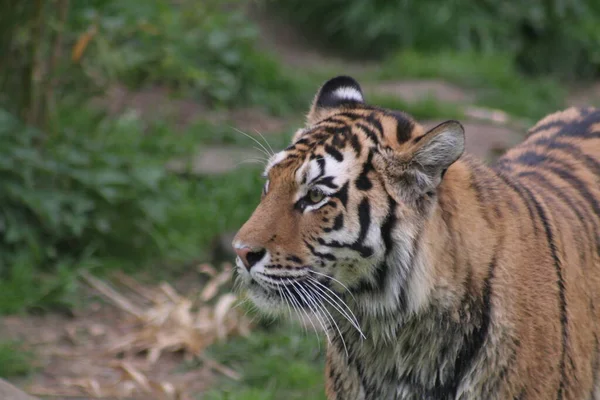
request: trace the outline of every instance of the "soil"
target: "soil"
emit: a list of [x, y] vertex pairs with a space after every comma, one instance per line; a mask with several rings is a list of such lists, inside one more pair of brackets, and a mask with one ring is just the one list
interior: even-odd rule
[[[29, 393], [43, 399], [64, 400], [101, 398], [116, 399], [117, 388], [122, 390], [133, 383], [125, 383], [125, 375], [121, 365], [134, 367], [150, 385], [171, 385], [180, 393], [178, 399], [194, 399], [195, 394], [201, 393], [207, 389], [214, 380], [215, 372], [206, 366], [186, 369], [182, 368], [184, 361], [183, 355], [178, 353], [166, 353], [155, 363], [149, 363], [144, 354], [134, 355], [114, 355], [110, 350], [111, 346], [136, 327], [136, 322], [120, 309], [95, 298], [89, 290], [85, 295], [87, 305], [70, 316], [55, 313], [43, 315], [11, 316], [3, 317], [0, 326], [0, 337], [9, 340], [13, 339], [22, 341], [36, 356], [36, 372], [28, 378], [16, 380], [14, 384]], [[150, 394], [143, 391], [139, 385], [125, 398], [135, 400], [162, 399], [157, 393]], [[95, 398], [94, 389], [100, 395]]]

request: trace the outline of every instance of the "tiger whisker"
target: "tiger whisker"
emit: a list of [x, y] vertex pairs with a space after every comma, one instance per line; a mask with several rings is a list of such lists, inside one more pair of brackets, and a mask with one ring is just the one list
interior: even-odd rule
[[[307, 299], [306, 299], [304, 295], [296, 290], [296, 293], [298, 293], [309, 307], [314, 314], [317, 319], [319, 323], [322, 327], [327, 338], [328, 343], [332, 344], [331, 343], [331, 341], [328, 330], [324, 321], [318, 310], [312, 308], [311, 304], [313, 304]], [[297, 283], [293, 281], [288, 279], [288, 283], [292, 285], [293, 287], [297, 287]]]
[[335, 278], [326, 274], [315, 271], [311, 269], [310, 268], [310, 272], [330, 279], [342, 286], [345, 289], [355, 302], [356, 302], [356, 298], [353, 295], [348, 287], [341, 282]]
[[257, 144], [263, 149], [265, 154], [269, 157], [270, 157], [274, 154], [269, 153], [269, 152], [266, 148], [262, 143], [252, 136], [246, 133], [235, 127], [231, 126], [235, 131], [242, 134], [252, 140]]
[[256, 129], [253, 130], [264, 140], [264, 141], [274, 156], [275, 152], [266, 138], [263, 134], [262, 134]]
[[[301, 310], [305, 315], [309, 322], [312, 326], [316, 336], [318, 337], [318, 332], [316, 327], [308, 315], [308, 313], [302, 308], [297, 299], [295, 299], [287, 285], [281, 285], [287, 292], [294, 309], [298, 316], [299, 321], [302, 323], [305, 334], [307, 331], [306, 325], [302, 322], [304, 322], [304, 318], [300, 313]], [[320, 340], [319, 345], [320, 347]]]
[[249, 300], [250, 299], [246, 298], [242, 300], [237, 302], [232, 308], [232, 310], [242, 306], [243, 305], [249, 302]]
[[249, 158], [244, 160], [243, 160], [235, 164], [235, 167], [237, 167], [241, 165], [241, 164], [256, 163], [260, 164], [265, 165], [268, 161], [264, 159], [254, 158]]
[[288, 302], [286, 297], [285, 297], [282, 289], [280, 288], [282, 287], [277, 287], [277, 290], [279, 295], [284, 301], [287, 307], [290, 319], [292, 319], [291, 310]]
[[[317, 339], [318, 346], [319, 352], [321, 348], [321, 340], [319, 335], [318, 334], [316, 327], [309, 318], [309, 321], [313, 327], [314, 332]], [[286, 292], [281, 291], [286, 303], [288, 304], [288, 311], [289, 309], [289, 305], [288, 296], [284, 293]], [[286, 285], [281, 285], [286, 289], [286, 290], [288, 289], [284, 286]], [[292, 318], [291, 315], [291, 310], [290, 313], [290, 318]], [[290, 299], [292, 298], [290, 295]]]
[[[301, 289], [305, 291], [305, 292], [309, 298], [313, 299], [315, 307], [320, 309], [323, 313], [326, 318], [334, 325], [338, 333], [341, 340], [347, 357], [348, 357], [348, 352], [346, 344], [344, 338], [338, 325], [333, 317], [327, 308], [321, 302], [317, 302], [315, 298], [308, 293], [308, 288], [303, 288], [299, 282], [298, 285]], [[314, 293], [322, 299], [324, 298], [315, 289]], [[312, 287], [317, 288], [316, 285]]]
[[[353, 325], [364, 339], [366, 338], [360, 327], [358, 320], [352, 311], [346, 303], [334, 292], [329, 288], [314, 278], [310, 276], [307, 281], [313, 284], [314, 287], [319, 287], [321, 292], [331, 300], [335, 304], [329, 303], [333, 306]], [[323, 289], [327, 290], [337, 298], [337, 301], [333, 298], [326, 292], [323, 291]], [[342, 304], [348, 311], [349, 312], [344, 311]]]

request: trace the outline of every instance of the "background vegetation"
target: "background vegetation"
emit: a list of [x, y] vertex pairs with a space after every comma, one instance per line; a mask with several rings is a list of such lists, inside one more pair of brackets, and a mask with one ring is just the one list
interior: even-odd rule
[[590, 77], [598, 74], [600, 63], [600, 33], [597, 27], [600, 4], [592, 0], [563, 0], [520, 2], [505, 2], [462, 0], [445, 1], [437, 0], [424, 2], [416, 0], [397, 2], [385, 0], [320, 1], [316, 0], [272, 0], [279, 11], [318, 43], [322, 43], [332, 49], [357, 57], [384, 57], [394, 53], [398, 48], [411, 49], [421, 52], [456, 51], [475, 51], [481, 54], [504, 54], [522, 70], [532, 75], [549, 73], [570, 78]]
[[[330, 70], [347, 74], [357, 60], [370, 60], [376, 68], [355, 70], [366, 85], [396, 80], [438, 78], [474, 92], [473, 104], [502, 110], [513, 116], [531, 121], [564, 105], [570, 86], [590, 83], [600, 72], [600, 3], [593, 0], [560, 0], [529, 2], [453, 1], [273, 0], [260, 3], [262, 13], [290, 24], [309, 46], [349, 58], [340, 64], [299, 68], [283, 63], [276, 52], [269, 52], [259, 45], [259, 31], [246, 12], [246, 3], [229, 0], [76, 0], [0, 0], [0, 223], [0, 314], [71, 308], [79, 301], [77, 275], [79, 270], [144, 272], [153, 277], [175, 276], [194, 261], [210, 261], [215, 238], [240, 226], [259, 200], [261, 181], [253, 166], [220, 175], [175, 172], [165, 166], [172, 159], [189, 159], [206, 146], [254, 146], [250, 139], [235, 132], [227, 118], [215, 122], [213, 116], [248, 107], [260, 115], [285, 121], [280, 133], [267, 138], [273, 147], [282, 147], [301, 119], [315, 90]], [[316, 340], [277, 326], [212, 350], [216, 359], [253, 370], [238, 384], [227, 383], [209, 393], [209, 399], [290, 399], [322, 396], [322, 351], [314, 351]], [[180, 100], [194, 103], [195, 122], [182, 127], [169, 112], [150, 118], [126, 108], [112, 107], [111, 92], [116, 88], [131, 93], [154, 89], [164, 93], [164, 103]], [[429, 99], [414, 103], [383, 95], [373, 97], [379, 104], [403, 109], [420, 118], [464, 117], [462, 105]], [[29, 355], [18, 358], [13, 369], [0, 371], [5, 376], [26, 372]], [[8, 358], [13, 342], [2, 342], [0, 356]]]

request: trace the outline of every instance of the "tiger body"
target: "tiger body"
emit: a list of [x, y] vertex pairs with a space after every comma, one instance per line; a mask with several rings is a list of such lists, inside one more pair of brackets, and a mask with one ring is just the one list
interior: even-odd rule
[[297, 132], [292, 145], [272, 158], [265, 173], [268, 179], [261, 203], [234, 240], [240, 277], [253, 301], [263, 310], [285, 312], [291, 304], [301, 318], [309, 315], [326, 330], [329, 340], [325, 381], [328, 400], [422, 399], [441, 400], [459, 399], [600, 400], [600, 351], [598, 343], [600, 310], [600, 109], [571, 109], [550, 115], [537, 124], [523, 143], [508, 151], [492, 168], [464, 154], [464, 133], [461, 125], [453, 120], [427, 131], [406, 114], [365, 105], [358, 83], [347, 77], [338, 77], [323, 85], [308, 116], [307, 127]]

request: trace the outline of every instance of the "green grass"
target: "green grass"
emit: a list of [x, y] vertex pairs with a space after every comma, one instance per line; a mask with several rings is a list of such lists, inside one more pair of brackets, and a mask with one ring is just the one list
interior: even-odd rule
[[399, 53], [385, 61], [376, 76], [381, 80], [396, 79], [442, 79], [476, 91], [476, 104], [500, 109], [518, 117], [537, 119], [551, 112], [564, 107], [565, 89], [558, 81], [545, 77], [529, 78], [524, 76], [517, 71], [508, 56], [498, 55], [482, 55], [473, 53], [443, 52], [427, 54], [407, 51]]
[[242, 374], [242, 379], [238, 382], [226, 379], [219, 381], [215, 388], [201, 398], [209, 400], [301, 400], [308, 399], [315, 400], [324, 399], [324, 339], [320, 338], [320, 346], [314, 334], [303, 332], [299, 326], [292, 326], [286, 325], [274, 327], [269, 330], [257, 330], [246, 338], [240, 338], [211, 348], [209, 356], [219, 360]]
[[18, 341], [0, 341], [0, 378], [10, 378], [24, 376], [28, 375], [36, 369], [34, 362], [35, 356], [30, 350], [26, 349], [22, 343]]

